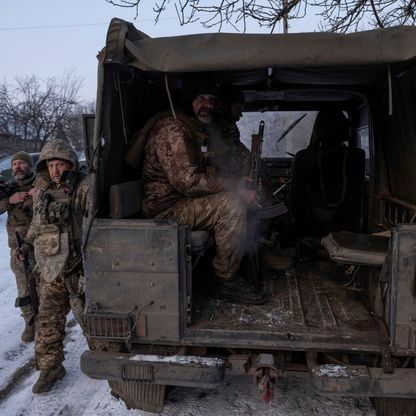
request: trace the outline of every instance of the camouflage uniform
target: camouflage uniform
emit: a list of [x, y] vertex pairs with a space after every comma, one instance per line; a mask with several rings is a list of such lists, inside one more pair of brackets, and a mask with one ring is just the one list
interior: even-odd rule
[[240, 140], [240, 132], [236, 124], [227, 118], [217, 116], [208, 127], [210, 139], [210, 148], [213, 154], [213, 163], [219, 175], [239, 177], [246, 176], [249, 174], [251, 156], [250, 152]]
[[178, 114], [176, 119], [167, 115], [161, 116], [153, 125], [148, 134], [148, 140], [145, 150], [145, 156], [143, 168], [144, 192], [143, 209], [145, 216], [153, 218], [175, 219], [184, 224], [189, 224], [195, 230], [212, 230], [215, 235], [217, 250], [213, 263], [215, 274], [222, 279], [231, 278], [239, 268], [244, 249], [246, 230], [246, 206], [237, 193], [228, 190], [237, 188], [231, 179], [221, 178], [214, 173], [208, 157], [208, 138], [201, 123], [193, 118]]
[[215, 104], [213, 120], [208, 127], [210, 136], [211, 148], [214, 154], [213, 162], [218, 173], [227, 176], [248, 176], [250, 167], [251, 153], [240, 140], [240, 132], [236, 123], [241, 115], [245, 100], [244, 96], [240, 87], [229, 84], [224, 84], [219, 87], [217, 99]]
[[[56, 140], [45, 144], [36, 167], [38, 175], [35, 185], [33, 220], [25, 240], [26, 244], [33, 244], [37, 266], [40, 272], [40, 304], [36, 322], [35, 350], [37, 368], [41, 370], [47, 370], [58, 366], [64, 359], [63, 343], [65, 335], [66, 316], [71, 308], [78, 322], [82, 325], [82, 315], [85, 307], [81, 247], [81, 238], [82, 218], [86, 213], [88, 205], [89, 185], [88, 178], [77, 170], [78, 165], [77, 156], [68, 143], [62, 140]], [[51, 159], [62, 159], [70, 162], [76, 169], [70, 173], [69, 179], [58, 185], [51, 181], [47, 168], [47, 161]]]
[[[15, 254], [17, 248], [16, 231], [23, 240], [26, 236], [32, 219], [32, 205], [33, 201], [31, 196], [27, 196], [24, 202], [20, 204], [10, 204], [9, 201], [10, 196], [18, 192], [28, 192], [33, 186], [35, 177], [33, 173], [30, 178], [21, 181], [17, 181], [12, 193], [10, 193], [0, 201], [0, 215], [7, 211], [8, 217], [6, 225], [8, 236], [8, 243], [10, 250], [10, 265], [12, 270], [15, 275], [17, 286], [18, 297], [22, 299], [29, 295], [28, 283], [25, 274], [24, 266], [23, 262], [18, 261]], [[27, 324], [33, 323], [33, 311], [31, 305], [20, 306], [22, 316]], [[29, 259], [33, 265], [33, 255], [29, 252]]]

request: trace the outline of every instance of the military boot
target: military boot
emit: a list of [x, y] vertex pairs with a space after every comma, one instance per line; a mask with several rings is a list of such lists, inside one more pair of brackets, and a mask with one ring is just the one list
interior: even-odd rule
[[64, 377], [66, 373], [66, 371], [62, 364], [59, 364], [58, 366], [51, 369], [41, 370], [40, 375], [36, 383], [33, 385], [32, 392], [36, 394], [43, 393], [50, 391], [56, 382]]
[[217, 279], [215, 287], [210, 291], [210, 295], [212, 298], [226, 301], [248, 305], [257, 305], [264, 304], [266, 301], [264, 294], [260, 293], [244, 279], [240, 275], [236, 275], [229, 279]]
[[25, 323], [25, 327], [23, 331], [21, 336], [21, 340], [26, 343], [34, 341], [35, 335], [35, 327], [34, 323], [30, 324], [31, 323], [27, 322]]

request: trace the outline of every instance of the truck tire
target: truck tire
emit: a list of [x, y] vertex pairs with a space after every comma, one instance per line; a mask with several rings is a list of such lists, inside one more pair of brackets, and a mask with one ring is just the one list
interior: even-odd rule
[[371, 400], [373, 404], [376, 411], [376, 416], [416, 416], [416, 399], [408, 398], [397, 398], [377, 397], [373, 397]]
[[165, 395], [165, 385], [160, 385], [142, 381], [109, 381], [112, 395], [117, 398], [121, 399], [125, 402], [127, 409], [140, 409], [148, 412], [159, 413], [163, 411]]

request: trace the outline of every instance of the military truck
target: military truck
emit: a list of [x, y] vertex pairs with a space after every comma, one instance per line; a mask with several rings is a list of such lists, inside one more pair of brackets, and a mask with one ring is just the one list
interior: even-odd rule
[[[258, 384], [260, 398], [268, 401], [276, 381], [290, 374], [307, 374], [317, 393], [371, 397], [378, 415], [414, 415], [416, 411], [416, 224], [416, 45], [416, 27], [399, 27], [347, 34], [321, 33], [276, 34], [202, 34], [151, 39], [128, 22], [116, 18], [111, 21], [104, 49], [98, 55], [98, 90], [94, 134], [87, 152], [92, 159], [90, 211], [84, 223], [84, 256], [86, 287], [85, 331], [88, 338], [104, 341], [108, 347], [98, 351], [85, 351], [81, 358], [81, 370], [91, 378], [108, 380], [114, 394], [130, 407], [155, 412], [162, 411], [167, 386], [189, 386], [213, 388], [221, 385], [228, 374], [250, 374]], [[175, 111], [176, 99], [186, 81], [195, 75], [208, 76], [219, 85], [227, 83], [241, 87], [246, 101], [243, 119], [249, 131], [242, 131], [242, 138], [256, 132], [260, 121], [265, 121], [263, 153], [260, 166], [261, 192], [268, 195], [270, 205], [283, 204], [287, 208], [282, 215], [263, 221], [256, 250], [243, 261], [241, 273], [264, 291], [268, 301], [263, 305], [238, 305], [209, 298], [210, 256], [216, 250], [209, 233], [170, 221], [143, 218], [141, 211], [141, 171], [130, 167], [125, 160], [126, 151], [148, 119], [160, 111]], [[348, 120], [347, 131], [334, 129], [334, 120], [319, 116], [336, 112]], [[283, 268], [281, 259], [285, 250], [295, 252]], [[300, 131], [309, 140], [298, 146]], [[142, 157], [145, 143], [137, 147], [138, 158]], [[336, 136], [323, 141], [326, 129]]]

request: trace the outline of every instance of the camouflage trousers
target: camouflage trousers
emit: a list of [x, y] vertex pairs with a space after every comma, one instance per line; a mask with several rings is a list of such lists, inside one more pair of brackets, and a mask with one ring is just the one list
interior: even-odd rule
[[247, 210], [246, 205], [236, 193], [230, 192], [222, 192], [198, 198], [185, 198], [178, 201], [174, 205], [157, 216], [157, 218], [170, 219], [175, 219], [181, 224], [185, 224], [190, 225], [192, 230], [208, 230], [213, 231], [216, 245], [216, 254], [212, 263], [216, 276], [220, 278], [225, 279], [232, 277], [238, 270], [244, 253], [247, 228]]
[[40, 297], [39, 311], [36, 320], [35, 348], [36, 360], [36, 365], [39, 370], [49, 369], [58, 366], [64, 359], [64, 350], [63, 343], [65, 336], [66, 317], [71, 308], [74, 315], [83, 329], [83, 316], [85, 304], [83, 293], [82, 276], [76, 274], [66, 275], [61, 273], [54, 281], [48, 282], [41, 276], [39, 285]]
[[[16, 256], [16, 248], [11, 247], [10, 252], [10, 265], [16, 279], [17, 289], [17, 295], [19, 298], [23, 298], [29, 295], [29, 289], [27, 280], [25, 275], [24, 264], [23, 262], [18, 260]], [[24, 319], [26, 323], [29, 323], [33, 317], [33, 310], [31, 305], [20, 306], [21, 315]]]

